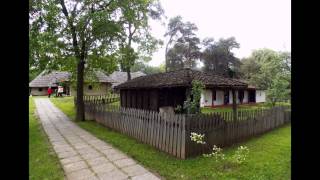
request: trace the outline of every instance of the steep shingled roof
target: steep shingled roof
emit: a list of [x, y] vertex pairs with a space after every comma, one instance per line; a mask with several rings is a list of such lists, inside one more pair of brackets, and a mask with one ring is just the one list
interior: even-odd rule
[[[112, 87], [114, 87], [118, 85], [127, 81], [127, 72], [114, 71], [110, 76], [110, 78], [111, 78], [116, 82], [114, 83], [113, 83]], [[145, 76], [146, 74], [140, 71], [136, 71], [138, 72], [133, 72], [129, 73], [131, 74], [131, 79], [137, 78], [138, 77]]]
[[[45, 71], [41, 72], [36, 78], [29, 83], [29, 87], [46, 87], [50, 86], [52, 87], [56, 87], [58, 82], [62, 81], [60, 80], [69, 81], [72, 74], [69, 72], [53, 71], [49, 73], [45, 73]], [[99, 71], [95, 71], [96, 75], [99, 82], [108, 82], [112, 83], [115, 82], [112, 78], [106, 75], [103, 72]]]
[[229, 78], [225, 78], [221, 76], [210, 73], [207, 73], [195, 70], [189, 69], [181, 69], [181, 70], [166, 72], [168, 73], [160, 73], [139, 77], [126, 82], [119, 85], [114, 88], [119, 89], [123, 89], [146, 88], [155, 88], [170, 87], [187, 86], [191, 86], [191, 83], [194, 79], [203, 82], [206, 87], [219, 87], [223, 88], [226, 87], [243, 88], [247, 88], [248, 84], [235, 79]]
[[111, 83], [116, 82], [114, 79], [108, 76], [107, 75], [100, 71], [97, 71], [95, 72], [99, 82], [110, 82]]

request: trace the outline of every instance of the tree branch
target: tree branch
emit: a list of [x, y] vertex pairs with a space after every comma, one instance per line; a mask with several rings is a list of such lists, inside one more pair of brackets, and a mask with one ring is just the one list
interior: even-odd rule
[[66, 7], [65, 4], [64, 0], [60, 0], [60, 3], [62, 7], [62, 11], [66, 18], [71, 31], [73, 42], [73, 46], [75, 54], [76, 57], [80, 58], [80, 54], [79, 50], [78, 43], [76, 35], [77, 35], [76, 32], [76, 28], [73, 24], [73, 19], [69, 17], [69, 15]]

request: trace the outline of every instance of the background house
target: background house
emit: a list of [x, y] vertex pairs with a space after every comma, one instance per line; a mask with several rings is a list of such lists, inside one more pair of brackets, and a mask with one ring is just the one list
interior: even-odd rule
[[[116, 82], [111, 78], [104, 73], [100, 71], [97, 71], [95, 72], [97, 79], [93, 81], [84, 80], [84, 95], [104, 95], [108, 93], [108, 91], [111, 91], [112, 84]], [[76, 92], [75, 88], [72, 92]]]
[[[181, 69], [183, 70], [171, 71], [171, 72], [148, 75], [136, 78], [121, 84], [115, 87], [115, 88], [120, 90], [120, 96], [121, 106], [125, 107], [141, 109], [146, 109], [158, 111], [160, 107], [166, 107], [168, 106], [173, 107], [182, 106], [184, 101], [186, 100], [187, 94], [190, 90], [192, 81], [195, 80], [201, 81], [205, 86], [206, 90], [205, 92], [209, 91], [210, 92], [214, 90], [218, 92], [216, 97], [218, 101], [221, 101], [221, 97], [225, 96], [224, 92], [228, 92], [232, 89], [241, 90], [246, 90], [249, 85], [245, 83], [237, 80], [236, 79], [226, 78], [213, 74], [189, 69]], [[228, 103], [232, 103], [232, 99], [231, 102], [228, 96]]]
[[72, 93], [70, 91], [70, 87], [69, 80], [71, 76], [71, 73], [67, 72], [57, 71], [53, 71], [49, 73], [43, 71], [33, 80], [29, 83], [29, 88], [30, 92], [29, 93], [34, 96], [47, 95], [48, 86], [49, 88], [50, 86], [53, 90], [57, 89], [58, 83], [60, 82], [64, 82], [64, 94], [70, 95], [68, 94]]
[[[127, 72], [115, 71], [113, 73], [108, 76], [116, 82], [112, 83], [112, 88], [113, 88], [118, 85], [127, 81]], [[140, 71], [136, 71], [138, 72], [133, 72], [129, 73], [131, 74], [131, 79], [133, 79], [141, 76], [145, 76], [146, 74]]]
[[[43, 72], [39, 74], [36, 78], [29, 83], [30, 93], [31, 95], [36, 96], [43, 95], [47, 95], [47, 91], [48, 87], [50, 87], [54, 90], [55, 90], [60, 82], [63, 82], [64, 90], [64, 94], [67, 95], [75, 95], [75, 91], [76, 92], [75, 88], [71, 86], [70, 77], [71, 79], [71, 73], [68, 72], [54, 71], [47, 73], [44, 70]], [[96, 71], [95, 73], [97, 77], [97, 81], [90, 81], [86, 80], [85, 79], [83, 89], [84, 87], [84, 94], [87, 95], [102, 95], [107, 94], [107, 93], [111, 88], [113, 82], [115, 81], [111, 79], [111, 78], [100, 71]]]

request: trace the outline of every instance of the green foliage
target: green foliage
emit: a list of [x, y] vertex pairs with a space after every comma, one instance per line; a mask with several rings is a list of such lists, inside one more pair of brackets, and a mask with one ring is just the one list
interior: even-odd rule
[[[200, 39], [196, 36], [195, 31], [199, 30], [194, 23], [188, 22], [182, 22], [182, 17], [178, 16], [170, 19], [167, 32], [165, 34], [166, 37], [169, 37], [169, 40], [166, 46], [166, 65], [167, 71], [171, 71], [181, 69], [186, 67], [191, 68], [196, 68], [196, 61], [200, 56]], [[173, 47], [169, 48], [169, 45], [173, 44], [174, 43]]]
[[[29, 59], [30, 79], [44, 70], [47, 69], [68, 71], [72, 73], [73, 82], [76, 82], [77, 66], [80, 60], [84, 60], [87, 66], [86, 71], [95, 70], [101, 70], [108, 74], [118, 69], [118, 63], [124, 68], [131, 67], [138, 58], [147, 60], [161, 42], [150, 35], [150, 28], [148, 24], [149, 17], [153, 19], [161, 19], [163, 14], [163, 10], [158, 0], [127, 0], [95, 1], [87, 0], [83, 1], [71, 0], [65, 1], [44, 0], [42, 1], [30, 1], [29, 5], [30, 9], [29, 14], [29, 34], [30, 38]], [[63, 8], [63, 4], [66, 4], [66, 9]]]
[[261, 49], [259, 50], [255, 50], [249, 58], [243, 59], [241, 67], [241, 71], [244, 77], [249, 83], [254, 85], [259, 88], [267, 90], [267, 99], [270, 103], [274, 105], [278, 101], [289, 99], [290, 94], [291, 82], [291, 54], [288, 52], [278, 52], [268, 49]]
[[164, 69], [164, 65], [161, 65], [157, 67], [158, 66], [150, 66], [143, 62], [137, 62], [131, 67], [131, 71], [133, 72], [140, 71], [148, 75], [151, 74], [160, 73], [165, 71]]
[[272, 106], [274, 106], [276, 102], [283, 101], [288, 99], [290, 94], [290, 90], [288, 89], [289, 85], [289, 82], [282, 77], [281, 76], [277, 76], [272, 82], [270, 87], [267, 91], [267, 101], [271, 102]]
[[130, 72], [131, 68], [135, 63], [137, 59], [145, 61], [149, 61], [152, 54], [162, 42], [162, 41], [154, 38], [150, 33], [149, 20], [150, 18], [158, 20], [162, 18], [163, 14], [163, 10], [158, 0], [147, 0], [143, 1], [139, 0], [124, 0], [120, 2], [122, 3], [121, 10], [123, 13], [123, 17], [121, 17], [122, 34], [119, 42], [120, 46], [119, 51], [118, 58], [122, 71]]
[[204, 64], [203, 70], [207, 72], [213, 72], [217, 74], [219, 74], [226, 77], [239, 77], [240, 73], [239, 74], [240, 64], [240, 60], [233, 55], [232, 51], [233, 49], [238, 48], [240, 47], [239, 43], [236, 41], [234, 37], [232, 37], [225, 39], [221, 38], [218, 42], [214, 42], [213, 38], [206, 38], [203, 40], [203, 44], [205, 48], [203, 52], [202, 53], [202, 57], [201, 59]]
[[189, 96], [185, 102], [184, 103], [183, 107], [184, 111], [188, 114], [196, 114], [201, 113], [200, 106], [201, 93], [205, 87], [203, 83], [200, 81], [195, 80], [193, 81], [192, 82], [192, 87], [191, 92]]

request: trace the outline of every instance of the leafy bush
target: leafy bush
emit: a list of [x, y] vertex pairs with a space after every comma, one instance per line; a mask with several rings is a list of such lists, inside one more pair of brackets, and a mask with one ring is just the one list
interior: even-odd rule
[[183, 107], [184, 111], [188, 114], [196, 114], [200, 113], [200, 105], [201, 93], [205, 87], [203, 83], [200, 81], [195, 80], [193, 81], [192, 82], [192, 86], [191, 93], [187, 99], [184, 103]]

